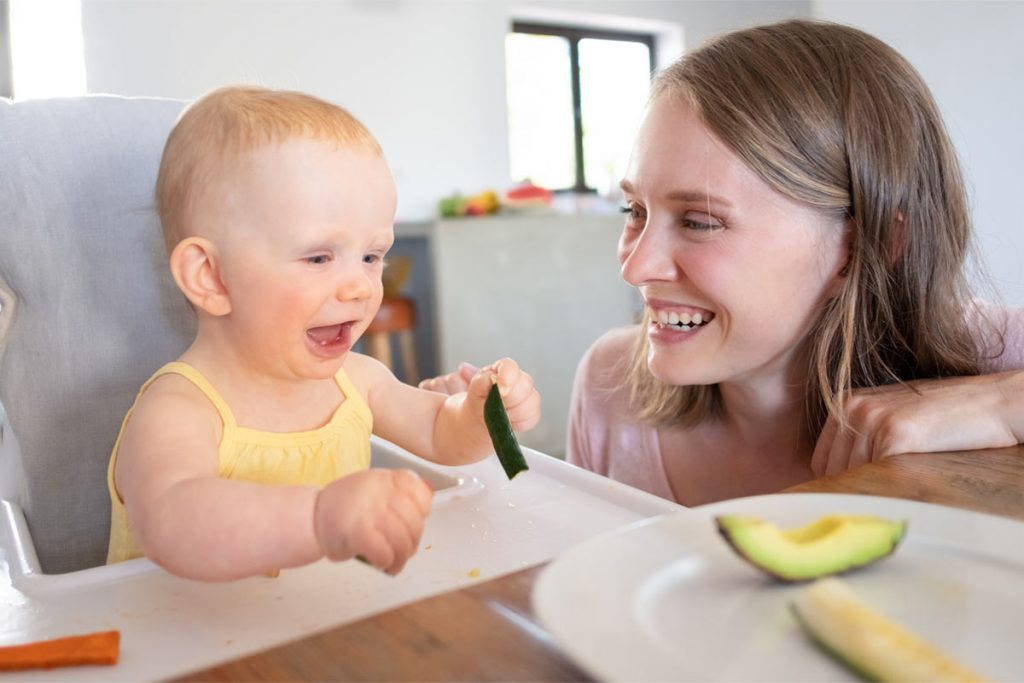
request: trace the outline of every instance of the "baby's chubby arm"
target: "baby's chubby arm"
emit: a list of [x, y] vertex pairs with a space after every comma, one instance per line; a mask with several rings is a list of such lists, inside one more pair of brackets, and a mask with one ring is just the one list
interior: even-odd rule
[[185, 379], [173, 375], [158, 379], [139, 401], [123, 435], [115, 468], [115, 485], [128, 510], [132, 530], [147, 556], [174, 574], [198, 580], [225, 581], [310, 563], [324, 556], [339, 561], [361, 554], [374, 566], [396, 574], [416, 550], [433, 494], [423, 480], [408, 470], [369, 470], [338, 479], [322, 489], [310, 486], [272, 486], [218, 478], [217, 449], [221, 433], [220, 420], [213, 408]]
[[374, 417], [374, 433], [432, 461], [447, 465], [462, 464], [479, 460], [494, 451], [483, 418], [483, 406], [491, 386], [496, 382], [514, 431], [526, 431], [534, 427], [540, 419], [540, 396], [530, 375], [519, 368], [515, 361], [505, 358], [476, 371], [468, 382], [465, 391], [448, 395], [411, 386], [398, 381], [386, 367], [374, 359], [360, 354], [350, 353], [345, 366], [349, 375], [366, 396]]

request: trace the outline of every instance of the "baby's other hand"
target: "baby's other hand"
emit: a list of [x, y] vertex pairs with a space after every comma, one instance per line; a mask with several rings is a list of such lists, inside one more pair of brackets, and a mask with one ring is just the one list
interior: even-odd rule
[[318, 544], [328, 560], [339, 561], [360, 556], [372, 565], [389, 574], [397, 574], [416, 551], [431, 504], [433, 492], [428, 483], [410, 470], [371, 469], [343, 477], [326, 486], [318, 495], [314, 512], [314, 530]]
[[535, 387], [532, 375], [521, 370], [516, 362], [509, 358], [504, 358], [496, 362], [478, 370], [469, 383], [468, 393], [479, 405], [482, 416], [483, 404], [495, 379], [513, 430], [519, 432], [530, 430], [538, 423], [541, 415], [541, 398]]
[[476, 367], [468, 363], [462, 362], [456, 371], [444, 375], [423, 380], [418, 384], [419, 388], [449, 395], [466, 391], [472, 378], [479, 371]]

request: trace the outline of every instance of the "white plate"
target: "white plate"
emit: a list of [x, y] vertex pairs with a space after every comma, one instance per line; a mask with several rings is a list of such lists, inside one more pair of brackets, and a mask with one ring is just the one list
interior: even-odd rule
[[786, 527], [801, 525], [828, 513], [868, 513], [909, 521], [908, 534], [893, 557], [843, 577], [862, 598], [983, 675], [1001, 681], [1024, 681], [1024, 522], [935, 505], [881, 497], [828, 494], [781, 494], [733, 500], [644, 521], [592, 538], [570, 549], [545, 569], [532, 593], [535, 612], [569, 656], [594, 677], [605, 680], [796, 681], [854, 681], [859, 679], [812, 645], [789, 612], [788, 603], [803, 586], [777, 583], [739, 559], [718, 535], [711, 517], [725, 513], [752, 514]]

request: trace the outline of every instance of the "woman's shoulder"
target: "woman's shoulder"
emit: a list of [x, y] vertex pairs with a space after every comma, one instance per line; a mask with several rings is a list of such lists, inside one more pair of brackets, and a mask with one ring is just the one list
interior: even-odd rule
[[604, 369], [625, 363], [628, 365], [638, 333], [638, 325], [629, 325], [610, 329], [592, 343], [581, 359], [580, 367], [591, 371]]
[[971, 301], [966, 313], [966, 318], [970, 327], [974, 332], [975, 343], [978, 344], [983, 372], [997, 372], [1024, 368], [1024, 308], [1008, 306], [976, 298]]
[[632, 362], [633, 346], [638, 334], [638, 327], [633, 325], [614, 328], [606, 332], [594, 342], [583, 355], [577, 368], [576, 381], [577, 393], [585, 396], [590, 400], [599, 404], [617, 403], [628, 395], [628, 379]]

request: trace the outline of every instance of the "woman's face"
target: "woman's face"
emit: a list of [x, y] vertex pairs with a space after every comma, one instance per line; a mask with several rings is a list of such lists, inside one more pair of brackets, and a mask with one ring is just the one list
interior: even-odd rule
[[652, 104], [641, 127], [622, 188], [628, 213], [618, 249], [622, 276], [642, 294], [651, 321], [647, 330], [650, 342], [648, 365], [658, 380], [675, 385], [701, 385], [723, 383], [793, 382], [792, 361], [827, 300], [838, 290], [846, 254], [841, 223], [831, 223], [809, 207], [775, 192], [714, 136], [691, 106], [679, 98], [663, 94]]

